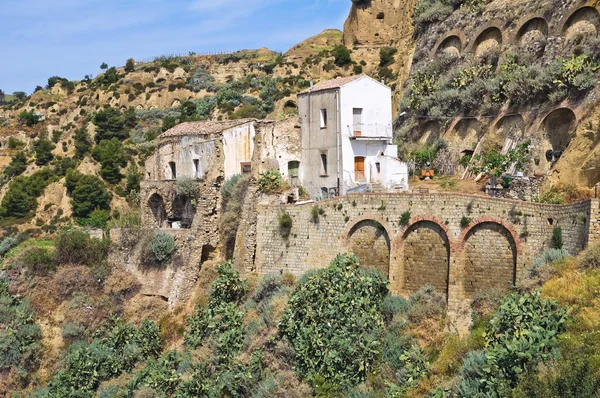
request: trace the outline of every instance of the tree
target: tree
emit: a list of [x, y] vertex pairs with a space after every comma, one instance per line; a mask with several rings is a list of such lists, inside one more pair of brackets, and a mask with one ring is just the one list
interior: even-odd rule
[[170, 129], [176, 125], [177, 124], [177, 120], [175, 117], [171, 116], [166, 116], [163, 118], [162, 125], [162, 131], [164, 132]]
[[43, 90], [43, 87], [39, 85], [37, 85], [34, 90], [34, 94], [35, 93], [39, 91]]
[[503, 174], [513, 165], [515, 165], [517, 169], [522, 169], [529, 153], [530, 141], [526, 141], [518, 146], [516, 149], [509, 150], [506, 154], [502, 154], [496, 146], [482, 156], [478, 154], [473, 156], [473, 160], [472, 171], [476, 174], [484, 173], [488, 175], [492, 188], [495, 187], [495, 180]]
[[21, 91], [17, 91], [13, 93], [13, 96], [17, 98], [17, 100], [21, 100], [27, 97], [27, 94], [25, 92]]
[[344, 66], [349, 64], [352, 62], [351, 57], [351, 53], [349, 49], [343, 45], [337, 45], [331, 50], [331, 54], [335, 57], [334, 63], [338, 66]]
[[101, 163], [102, 166], [100, 172], [102, 176], [107, 182], [115, 184], [119, 182], [123, 177], [119, 170], [123, 167], [126, 166], [127, 162], [124, 150], [120, 141], [116, 138], [112, 138], [111, 140], [102, 140], [94, 149], [92, 153], [93, 158]]
[[54, 157], [51, 151], [55, 149], [55, 145], [51, 141], [44, 137], [42, 137], [34, 143], [35, 154], [36, 159], [35, 163], [39, 166], [45, 165], [51, 161]]
[[[77, 179], [71, 196], [72, 196], [71, 204], [73, 209], [73, 215], [79, 218], [87, 218], [95, 209], [108, 210], [110, 209], [110, 203], [112, 199], [112, 194], [108, 192], [102, 180], [96, 176], [92, 175], [79, 175]], [[73, 173], [69, 172], [68, 174], [74, 174], [77, 172]]]
[[108, 64], [104, 62], [100, 65], [100, 69], [103, 70], [109, 69], [108, 68]]
[[108, 140], [114, 138], [121, 140], [123, 140], [129, 137], [129, 130], [128, 130], [125, 117], [120, 110], [116, 108], [109, 107], [95, 114], [93, 121], [97, 128], [95, 139], [96, 143], [102, 140]]
[[126, 188], [126, 193], [136, 192], [140, 192], [140, 185], [142, 174], [138, 168], [137, 164], [135, 162], [131, 162], [131, 164], [127, 171], [126, 180], [127, 183]]
[[5, 102], [5, 94], [1, 89], [0, 91], [0, 104], [4, 104]]
[[18, 176], [26, 170], [27, 166], [27, 157], [23, 151], [18, 151], [14, 156], [9, 164], [4, 170], [4, 175], [10, 178]]
[[126, 71], [124, 72], [134, 72], [135, 62], [133, 58], [129, 58], [126, 62], [124, 70]]
[[39, 122], [40, 116], [33, 112], [34, 111], [30, 112], [23, 110], [18, 116], [19, 121], [26, 124], [27, 126], [31, 127]]
[[48, 79], [48, 83], [47, 81], [46, 89], [52, 89], [56, 84], [64, 82], [68, 82], [68, 80], [64, 78], [57, 76], [53, 76], [49, 78]]
[[77, 130], [74, 136], [75, 150], [75, 155], [78, 159], [82, 159], [88, 152], [89, 154], [92, 144], [88, 134], [87, 129], [84, 125], [81, 128]]

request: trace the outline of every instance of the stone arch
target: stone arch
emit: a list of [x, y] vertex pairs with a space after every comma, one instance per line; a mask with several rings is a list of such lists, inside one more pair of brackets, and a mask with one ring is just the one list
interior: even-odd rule
[[522, 24], [517, 33], [515, 41], [518, 45], [527, 51], [537, 55], [541, 55], [545, 49], [547, 43], [548, 31], [548, 22], [543, 18], [539, 17], [535, 17], [528, 20]]
[[180, 108], [181, 106], [181, 101], [179, 99], [175, 99], [175, 101], [174, 99], [171, 105], [171, 108]]
[[466, 297], [471, 298], [476, 292], [508, 288], [510, 284], [516, 283], [516, 269], [519, 250], [519, 243], [517, 235], [513, 229], [501, 220], [489, 219], [483, 219], [471, 223], [463, 232], [461, 236], [461, 248], [464, 267], [464, 273], [463, 286]]
[[510, 138], [519, 138], [523, 137], [525, 130], [525, 120], [521, 114], [508, 114], [499, 118], [497, 122], [494, 124], [493, 133], [498, 137], [503, 140]]
[[564, 151], [570, 144], [572, 134], [575, 130], [577, 123], [577, 119], [575, 114], [570, 108], [558, 108], [549, 113], [544, 119], [542, 123], [542, 128], [545, 140], [544, 144], [550, 147], [542, 149], [551, 149], [554, 151]]
[[567, 40], [575, 39], [579, 36], [597, 36], [600, 30], [600, 14], [596, 8], [591, 6], [586, 6], [577, 9], [572, 12], [566, 20], [562, 28], [561, 33]]
[[389, 233], [385, 226], [379, 221], [372, 219], [363, 219], [354, 223], [347, 234], [346, 245], [348, 250], [356, 255], [361, 261], [361, 265], [380, 271], [389, 278], [389, 270], [391, 250], [391, 242]]
[[196, 213], [196, 209], [192, 202], [192, 200], [185, 195], [177, 194], [175, 196], [171, 206], [171, 213], [169, 219], [172, 223], [179, 223], [179, 228], [191, 228]]
[[419, 219], [406, 228], [402, 238], [401, 259], [403, 266], [403, 291], [407, 294], [412, 294], [425, 285], [431, 285], [448, 299], [448, 288], [450, 269], [451, 242], [447, 228], [436, 220], [428, 219]]
[[435, 56], [443, 54], [454, 56], [460, 56], [462, 51], [463, 45], [462, 41], [459, 36], [455, 35], [448, 35], [437, 47], [435, 52]]
[[154, 217], [156, 224], [161, 227], [166, 218], [165, 202], [162, 196], [157, 193], [153, 193], [148, 200], [147, 204]]
[[419, 127], [419, 137], [418, 139], [419, 143], [431, 145], [439, 138], [442, 132], [442, 124], [438, 121], [432, 120], [426, 122]]
[[476, 145], [485, 133], [481, 122], [475, 118], [461, 118], [452, 126], [451, 130], [452, 134], [447, 140], [452, 141], [455, 147], [461, 151], [465, 151], [474, 150]]
[[495, 26], [491, 26], [481, 32], [477, 37], [473, 45], [473, 49], [476, 56], [480, 56], [493, 51], [501, 49], [503, 39], [501, 30]]

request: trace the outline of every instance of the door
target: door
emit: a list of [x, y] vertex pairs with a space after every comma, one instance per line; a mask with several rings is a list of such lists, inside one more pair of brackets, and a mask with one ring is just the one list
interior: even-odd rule
[[288, 168], [289, 182], [291, 186], [298, 186], [299, 184], [299, 179], [298, 181], [299, 173], [299, 168], [300, 162], [298, 161], [289, 161], [288, 164]]
[[354, 136], [362, 136], [363, 129], [362, 118], [362, 113], [363, 109], [361, 108], [353, 108], [353, 126]]
[[363, 157], [357, 156], [359, 157], [355, 157], [354, 161], [355, 175], [355, 181], [358, 182], [366, 182], [365, 173], [364, 175], [365, 167], [364, 169], [365, 163], [365, 157]]

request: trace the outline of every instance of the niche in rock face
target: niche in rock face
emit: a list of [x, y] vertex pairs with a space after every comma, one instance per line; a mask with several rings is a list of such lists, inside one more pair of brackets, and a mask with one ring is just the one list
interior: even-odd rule
[[522, 49], [537, 56], [541, 56], [545, 49], [547, 43], [548, 29], [548, 23], [542, 18], [533, 18], [526, 22], [519, 30], [517, 36], [517, 42]]
[[577, 122], [576, 117], [572, 110], [565, 108], [560, 108], [553, 111], [544, 119], [543, 126], [543, 131], [549, 147], [544, 149], [562, 152], [569, 146], [572, 134], [576, 127]]
[[169, 219], [175, 226], [175, 223], [180, 223], [180, 228], [191, 228], [196, 213], [196, 209], [193, 204], [191, 199], [184, 195], [176, 195], [173, 201], [171, 210], [171, 214]]
[[482, 56], [498, 50], [499, 50], [502, 45], [502, 33], [498, 28], [494, 27], [490, 27], [482, 32], [477, 38], [474, 45], [475, 52], [476, 56]]
[[436, 55], [440, 55], [445, 54], [443, 55], [460, 56], [462, 49], [462, 43], [459, 37], [455, 35], [452, 35], [443, 40], [436, 51]]
[[440, 123], [436, 121], [428, 121], [418, 128], [420, 132], [418, 142], [422, 144], [432, 145], [435, 141], [439, 139], [441, 132], [442, 128]]
[[597, 36], [600, 28], [600, 13], [594, 7], [582, 7], [573, 13], [567, 20], [563, 28], [563, 36], [569, 41], [573, 40], [578, 41], [582, 41], [586, 36], [593, 37]]

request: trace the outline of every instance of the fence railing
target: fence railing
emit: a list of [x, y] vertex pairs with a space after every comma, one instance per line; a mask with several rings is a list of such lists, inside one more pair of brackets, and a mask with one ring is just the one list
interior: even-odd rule
[[354, 124], [350, 126], [350, 135], [356, 137], [379, 138], [392, 138], [392, 128], [391, 124]]

